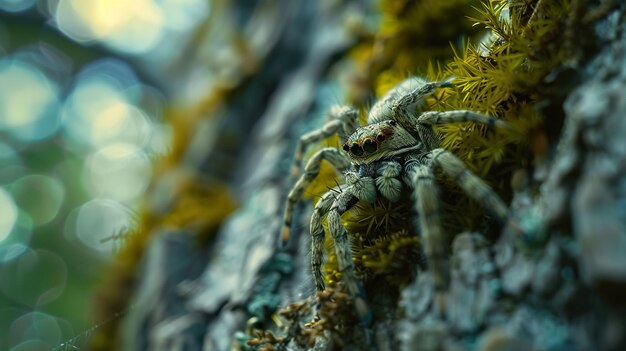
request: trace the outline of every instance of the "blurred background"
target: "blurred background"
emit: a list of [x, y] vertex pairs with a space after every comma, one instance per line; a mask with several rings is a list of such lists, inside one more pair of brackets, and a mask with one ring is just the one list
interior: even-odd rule
[[[179, 67], [180, 58], [187, 54], [190, 40], [206, 22], [212, 10], [208, 0], [178, 0], [96, 1], [74, 0], [41, 1], [33, 0], [0, 0], [0, 350], [47, 350], [96, 327], [90, 316], [92, 292], [101, 279], [103, 270], [113, 259], [121, 244], [120, 236], [136, 229], [143, 196], [153, 176], [153, 163], [171, 150], [173, 128], [164, 121], [164, 112], [176, 101], [191, 101], [212, 82], [210, 74], [195, 74], [196, 79], [183, 90], [178, 85], [193, 67], [193, 62], [185, 61], [191, 66]], [[76, 340], [73, 346], [81, 348], [81, 340]]]

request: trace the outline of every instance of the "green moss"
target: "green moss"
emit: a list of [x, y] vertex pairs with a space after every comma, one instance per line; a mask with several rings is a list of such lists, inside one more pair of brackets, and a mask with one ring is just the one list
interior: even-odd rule
[[437, 61], [445, 62], [452, 56], [451, 42], [456, 42], [464, 38], [477, 38], [483, 30], [477, 27], [473, 27], [471, 22], [463, 20], [471, 6], [480, 4], [479, 0], [433, 0], [411, 1], [383, 0], [379, 2], [380, 24], [378, 31], [353, 49], [351, 54], [357, 66], [357, 71], [350, 87], [348, 97], [348, 103], [365, 108], [371, 101], [373, 91], [379, 96], [405, 77], [411, 75], [423, 75], [430, 62]]
[[[471, 170], [483, 178], [505, 199], [511, 198], [510, 179], [515, 170], [530, 167], [537, 152], [531, 148], [535, 137], [543, 132], [544, 119], [535, 104], [550, 96], [542, 95], [540, 87], [548, 74], [567, 60], [568, 53], [563, 49], [568, 17], [569, 1], [513, 1], [497, 0], [475, 3], [470, 7], [469, 1], [423, 1], [412, 4], [388, 1], [381, 2], [382, 19], [381, 27], [369, 56], [357, 58], [369, 66], [371, 75], [368, 80], [375, 83], [373, 89], [380, 96], [412, 72], [422, 72], [430, 80], [441, 80], [453, 77], [454, 88], [441, 89], [427, 100], [427, 110], [471, 110], [486, 113], [511, 123], [511, 130], [489, 131], [487, 127], [469, 123], [453, 124], [437, 127], [443, 138], [442, 147], [458, 155]], [[404, 284], [410, 279], [399, 279], [400, 273], [414, 277], [407, 268], [394, 271], [393, 267], [416, 267], [418, 245], [414, 228], [413, 205], [409, 195], [397, 203], [392, 204], [380, 199], [374, 204], [359, 203], [356, 208], [343, 217], [344, 224], [352, 238], [354, 259], [357, 270], [365, 280], [375, 280], [385, 276], [396, 285]], [[445, 231], [451, 235], [466, 230], [484, 229], [485, 212], [480, 206], [473, 202], [450, 181], [444, 180], [440, 183], [445, 221]], [[328, 238], [326, 246], [328, 259], [324, 269], [327, 282], [331, 287], [339, 281], [341, 276], [337, 269], [332, 240]], [[431, 48], [454, 36], [452, 32], [465, 34], [467, 38], [458, 50], [448, 47], [449, 53], [448, 59]], [[432, 29], [434, 23], [449, 23], [442, 34]], [[475, 38], [478, 31], [489, 34], [481, 42]], [[383, 45], [384, 52], [376, 53], [376, 45]], [[428, 39], [429, 34], [433, 36], [435, 44]]]
[[[343, 220], [344, 225], [352, 237], [351, 241], [353, 258], [358, 274], [368, 280], [383, 280], [397, 288], [408, 282], [414, 276], [416, 267], [414, 263], [419, 256], [419, 246], [417, 236], [413, 223], [413, 208], [410, 204], [410, 191], [405, 191], [406, 197], [400, 201], [393, 203], [388, 200], [380, 198], [373, 204], [362, 201], [357, 203], [353, 209], [344, 215]], [[342, 279], [337, 264], [333, 239], [328, 236], [326, 238], [325, 247], [328, 258], [324, 266], [326, 284], [331, 287], [335, 287]]]

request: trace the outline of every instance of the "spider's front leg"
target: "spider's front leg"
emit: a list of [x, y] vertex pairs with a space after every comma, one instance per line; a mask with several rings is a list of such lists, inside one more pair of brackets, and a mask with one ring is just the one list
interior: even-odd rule
[[321, 141], [335, 134], [339, 134], [341, 139], [344, 140], [358, 127], [358, 111], [350, 107], [335, 105], [330, 108], [328, 114], [327, 122], [319, 129], [312, 131], [301, 136], [297, 144], [292, 169], [292, 177], [297, 178], [300, 174], [301, 167], [305, 150], [307, 146]]
[[434, 174], [429, 164], [421, 164], [416, 160], [412, 160], [406, 164], [406, 173], [414, 188], [415, 204], [416, 211], [418, 216], [419, 228], [424, 245], [425, 254], [427, 259], [428, 266], [432, 273], [435, 291], [435, 309], [438, 315], [442, 316], [445, 308], [445, 292], [447, 289], [449, 270], [447, 260], [447, 239], [442, 228], [441, 213], [441, 207], [438, 188], [436, 184]]
[[436, 125], [455, 123], [470, 122], [486, 125], [492, 130], [499, 129], [511, 129], [510, 124], [502, 120], [496, 119], [491, 116], [468, 110], [454, 110], [450, 111], [429, 111], [423, 113], [417, 117], [416, 128], [420, 139], [425, 142], [429, 149], [433, 150], [440, 147], [441, 140], [438, 132], [432, 127]]
[[[311, 247], [311, 261], [312, 271], [317, 291], [322, 291], [326, 288], [321, 271], [324, 245], [324, 230], [322, 224], [322, 215], [332, 211], [339, 212], [339, 218], [352, 204], [345, 209], [332, 200], [338, 201], [344, 196], [352, 196], [358, 200], [363, 200], [371, 203], [375, 201], [376, 197], [376, 190], [373, 179], [368, 177], [359, 177], [355, 172], [347, 172], [345, 177], [347, 184], [333, 188], [323, 195], [314, 208], [310, 221]], [[394, 197], [396, 194], [393, 181], [399, 182], [395, 179], [389, 180], [386, 177], [395, 172], [399, 173], [399, 163], [391, 162], [383, 168], [381, 176], [376, 179], [376, 183], [383, 183], [390, 189], [387, 193]], [[345, 257], [346, 254], [341, 247], [341, 254], [337, 253], [337, 257]], [[340, 201], [348, 203], [351, 201], [357, 202], [353, 199], [349, 201], [344, 199]], [[338, 233], [332, 231], [329, 223], [329, 230], [333, 233]], [[351, 255], [347, 262], [352, 262]], [[338, 225], [344, 228], [340, 221]], [[351, 254], [348, 249], [348, 254]]]
[[[344, 226], [341, 221], [341, 215], [347, 211], [358, 202], [359, 199], [355, 193], [353, 185], [338, 195], [329, 210], [327, 219], [329, 232], [334, 241], [338, 266], [342, 276], [342, 281], [347, 292], [351, 297], [357, 316], [365, 327], [371, 323], [372, 315], [365, 299], [365, 294], [363, 286], [360, 280], [356, 275], [350, 247], [350, 239]], [[371, 182], [373, 187], [373, 180], [368, 178]]]
[[436, 294], [435, 307], [438, 314], [442, 316], [445, 309], [445, 294], [447, 290], [449, 278], [449, 269], [447, 259], [447, 239], [442, 228], [440, 203], [433, 168], [438, 167], [449, 177], [462, 188], [468, 196], [481, 204], [489, 211], [502, 221], [506, 220], [508, 213], [508, 208], [500, 198], [484, 181], [467, 169], [461, 160], [449, 151], [439, 148], [430, 152], [420, 161], [407, 162], [406, 171], [414, 186], [416, 206], [420, 228], [425, 245], [425, 253], [427, 257], [429, 267], [433, 276]]
[[448, 87], [453, 86], [449, 80], [438, 82], [424, 82], [413, 89], [393, 102], [391, 109], [392, 115], [395, 120], [406, 129], [413, 134], [417, 133], [421, 141], [424, 143], [428, 150], [433, 150], [440, 147], [441, 140], [438, 132], [434, 130], [433, 125], [466, 122], [473, 122], [486, 125], [493, 129], [498, 128], [510, 128], [509, 124], [501, 120], [496, 119], [491, 116], [468, 110], [440, 111], [430, 111], [420, 114], [416, 114], [415, 106], [426, 97], [433, 94], [437, 88]]
[[280, 244], [284, 247], [288, 241], [293, 215], [293, 210], [296, 203], [301, 200], [304, 191], [311, 183], [315, 179], [319, 173], [322, 160], [327, 160], [338, 172], [343, 172], [351, 167], [351, 162], [346, 156], [337, 149], [328, 147], [320, 150], [311, 157], [306, 166], [304, 172], [289, 193], [283, 216], [283, 225], [281, 233], [281, 239]]
[[317, 291], [323, 291], [325, 288], [325, 284], [321, 269], [324, 249], [324, 239], [325, 235], [323, 226], [322, 225], [322, 216], [328, 212], [336, 197], [336, 195], [342, 192], [341, 186], [331, 189], [323, 195], [314, 208], [310, 221], [311, 247], [311, 267], [315, 285]]

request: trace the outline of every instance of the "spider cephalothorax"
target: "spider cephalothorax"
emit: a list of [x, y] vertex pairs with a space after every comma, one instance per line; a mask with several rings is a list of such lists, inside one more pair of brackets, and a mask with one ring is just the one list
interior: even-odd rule
[[465, 122], [469, 121], [495, 127], [508, 126], [505, 122], [477, 112], [461, 110], [438, 112], [420, 112], [419, 108], [423, 107], [425, 98], [439, 88], [452, 86], [449, 82], [429, 82], [413, 76], [401, 82], [379, 99], [370, 110], [365, 126], [357, 127], [358, 112], [347, 107], [333, 107], [329, 113], [329, 121], [320, 129], [306, 134], [299, 140], [293, 171], [294, 175], [299, 175], [302, 156], [306, 145], [317, 142], [336, 133], [346, 141], [340, 150], [333, 148], [322, 148], [310, 158], [302, 174], [288, 195], [281, 240], [284, 245], [289, 237], [294, 204], [302, 198], [303, 190], [319, 175], [321, 161], [326, 160], [339, 172], [343, 173], [344, 184], [324, 194], [314, 207], [310, 222], [312, 272], [317, 290], [323, 290], [325, 285], [321, 270], [325, 234], [322, 224], [322, 216], [327, 214], [328, 232], [334, 241], [337, 261], [344, 287], [353, 300], [357, 314], [366, 325], [371, 318], [361, 281], [356, 275], [348, 236], [340, 217], [359, 201], [375, 202], [379, 195], [393, 202], [399, 200], [403, 182], [413, 193], [414, 205], [418, 220], [418, 231], [421, 235], [428, 266], [432, 273], [437, 294], [437, 309], [442, 311], [444, 294], [447, 288], [448, 274], [445, 237], [440, 214], [440, 202], [434, 169], [439, 169], [461, 187], [466, 194], [478, 202], [500, 219], [506, 218], [508, 209], [496, 193], [479, 178], [466, 168], [462, 161], [454, 155], [440, 147], [440, 136], [433, 127], [438, 124]]
[[418, 141], [408, 132], [398, 124], [394, 119], [384, 121], [357, 128], [355, 132], [350, 136], [343, 146], [343, 150], [347, 152], [352, 160], [356, 164], [364, 164], [383, 159], [396, 155], [401, 154], [419, 147]]

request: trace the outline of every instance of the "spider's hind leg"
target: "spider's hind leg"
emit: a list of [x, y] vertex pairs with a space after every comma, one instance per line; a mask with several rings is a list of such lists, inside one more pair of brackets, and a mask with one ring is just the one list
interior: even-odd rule
[[439, 88], [443, 88], [452, 87], [451, 81], [447, 80], [446, 81], [434, 82], [420, 82], [418, 86], [409, 91], [407, 91], [395, 101], [393, 103], [391, 107], [391, 112], [394, 119], [401, 125], [406, 128], [413, 129], [416, 123], [415, 112], [415, 105], [420, 103], [426, 97], [431, 95]]
[[296, 149], [291, 173], [294, 178], [300, 176], [300, 172], [302, 165], [302, 160], [307, 146], [321, 141], [335, 134], [339, 134], [342, 140], [348, 139], [346, 138], [355, 131], [358, 126], [358, 111], [350, 107], [337, 105], [330, 108], [328, 114], [328, 121], [320, 128], [305, 134], [300, 137]]
[[429, 268], [433, 277], [436, 294], [435, 299], [435, 307], [438, 314], [443, 317], [445, 309], [445, 293], [448, 287], [449, 277], [449, 265], [447, 259], [447, 238], [442, 227], [440, 198], [434, 175], [433, 168], [438, 167], [448, 176], [463, 189], [468, 196], [481, 204], [502, 221], [506, 220], [508, 213], [508, 208], [496, 193], [481, 179], [466, 168], [462, 161], [448, 151], [440, 148], [432, 151], [424, 158], [425, 162], [414, 161], [407, 164], [406, 171], [414, 185], [416, 206], [421, 234], [424, 241], [424, 248]]
[[448, 278], [449, 271], [446, 248], [447, 246], [447, 238], [442, 228], [441, 211], [441, 206], [438, 188], [435, 181], [435, 177], [429, 164], [418, 164], [414, 162], [407, 165], [407, 174], [414, 187], [415, 203], [416, 211], [418, 216], [419, 228], [424, 244], [424, 248], [428, 266], [433, 277], [435, 292], [435, 310], [438, 315], [443, 316], [445, 305], [445, 292], [448, 286]]
[[481, 204], [501, 221], [505, 221], [508, 215], [508, 208], [500, 197], [496, 194], [494, 190], [481, 179], [468, 169], [459, 158], [447, 150], [441, 149], [436, 149], [431, 152], [433, 165], [440, 167], [444, 173], [457, 183], [469, 197]]

